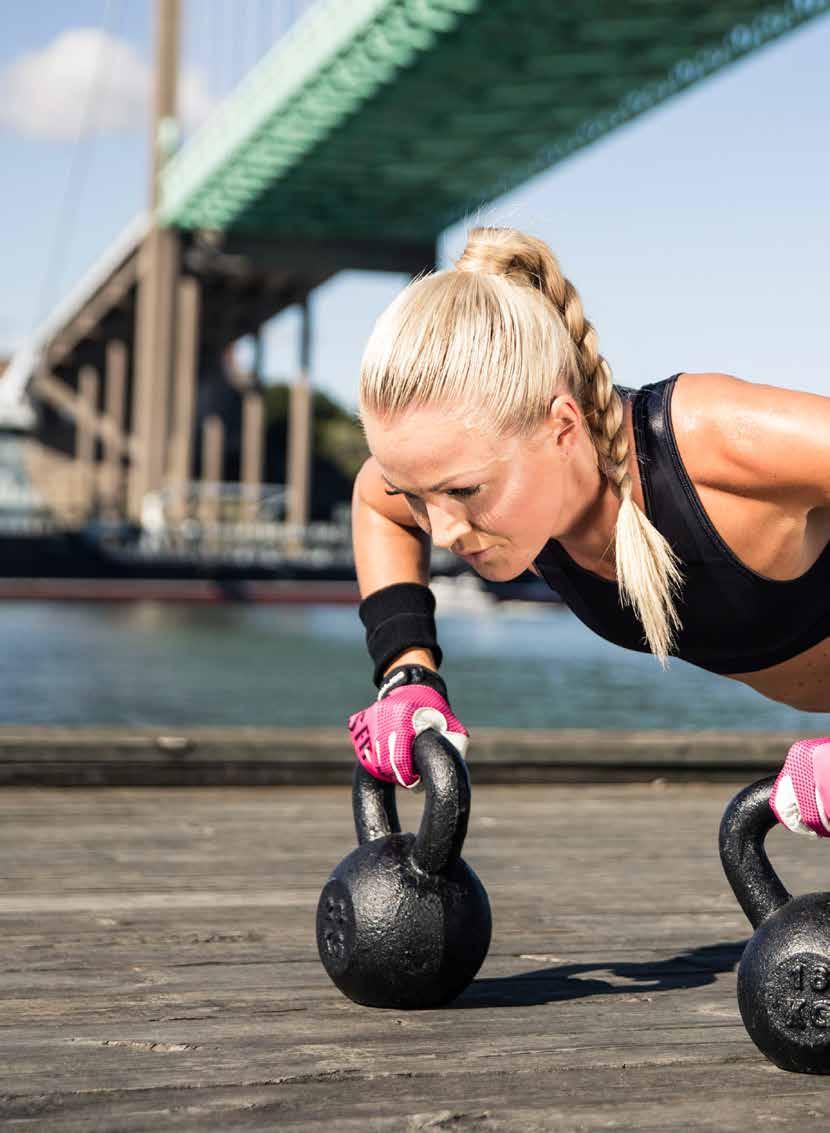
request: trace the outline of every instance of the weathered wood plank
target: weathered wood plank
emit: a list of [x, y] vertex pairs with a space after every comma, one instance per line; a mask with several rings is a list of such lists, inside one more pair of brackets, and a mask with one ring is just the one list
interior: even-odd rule
[[[399, 1130], [751, 1129], [765, 1121], [787, 1128], [830, 1116], [830, 1095], [821, 1080], [786, 1075], [767, 1064], [744, 1034], [735, 1003], [734, 967], [749, 930], [722, 877], [715, 849], [716, 823], [735, 785], [478, 788], [465, 855], [488, 886], [494, 913], [494, 942], [480, 977], [457, 1003], [442, 1011], [400, 1013], [359, 1008], [339, 995], [317, 961], [312, 927], [317, 895], [330, 867], [353, 846], [348, 794], [344, 789], [18, 790], [0, 796], [0, 1121], [28, 1129], [290, 1129]], [[825, 887], [828, 847], [773, 831], [769, 852], [795, 890]], [[418, 820], [422, 796], [400, 799], [401, 818], [410, 829]]]
[[[165, 732], [146, 728], [0, 727], [0, 786], [236, 786], [344, 784], [350, 779], [353, 761], [345, 728], [195, 728]], [[470, 774], [476, 784], [532, 782], [647, 781], [659, 776], [673, 781], [722, 781], [756, 777], [779, 768], [793, 739], [788, 733], [748, 731], [679, 732], [662, 730], [609, 731], [596, 729], [539, 730], [476, 728], [470, 748]]]

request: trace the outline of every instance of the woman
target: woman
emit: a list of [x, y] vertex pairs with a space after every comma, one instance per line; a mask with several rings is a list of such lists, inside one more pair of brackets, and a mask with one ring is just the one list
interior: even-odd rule
[[[429, 585], [429, 541], [461, 555], [483, 578], [504, 581], [533, 569], [591, 629], [627, 648], [653, 653], [664, 668], [670, 654], [750, 686], [765, 696], [805, 711], [830, 712], [830, 398], [758, 385], [720, 373], [678, 374], [635, 391], [615, 386], [577, 293], [545, 243], [510, 229], [477, 228], [455, 268], [413, 281], [379, 318], [365, 352], [360, 383], [360, 414], [371, 455], [356, 478], [353, 499], [353, 535], [363, 622], [379, 688], [377, 701], [348, 720], [357, 758], [376, 777], [412, 787], [411, 741], [422, 728], [436, 725], [465, 753], [469, 733], [448, 707]], [[790, 830], [830, 835], [830, 736], [793, 743], [773, 792], [774, 813]]]

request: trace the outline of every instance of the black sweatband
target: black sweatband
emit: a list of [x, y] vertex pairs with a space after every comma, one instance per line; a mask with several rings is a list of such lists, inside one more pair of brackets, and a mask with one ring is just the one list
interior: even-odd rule
[[366, 629], [366, 645], [375, 667], [373, 677], [376, 687], [381, 685], [384, 671], [395, 658], [411, 647], [429, 649], [434, 657], [436, 668], [442, 663], [442, 652], [437, 642], [434, 614], [435, 598], [429, 587], [418, 583], [405, 582], [389, 585], [371, 593], [359, 604], [359, 616]]

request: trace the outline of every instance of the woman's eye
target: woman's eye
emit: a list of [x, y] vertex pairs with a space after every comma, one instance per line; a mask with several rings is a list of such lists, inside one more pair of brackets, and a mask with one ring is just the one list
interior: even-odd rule
[[[480, 492], [482, 486], [478, 486], [467, 488], [448, 489], [445, 494], [458, 498], [469, 498]], [[398, 489], [386, 489], [384, 493], [390, 496], [402, 495], [411, 503], [419, 503], [421, 502], [419, 497]]]
[[416, 496], [397, 489], [392, 490], [387, 488], [384, 493], [390, 496], [402, 495], [411, 503], [418, 503], [420, 498]]

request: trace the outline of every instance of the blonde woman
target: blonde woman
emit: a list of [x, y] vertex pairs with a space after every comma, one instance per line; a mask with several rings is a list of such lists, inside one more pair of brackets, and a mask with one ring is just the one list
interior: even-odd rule
[[[360, 415], [371, 455], [357, 476], [353, 496], [353, 537], [363, 621], [379, 693], [374, 703], [348, 720], [357, 758], [375, 777], [414, 786], [411, 741], [423, 727], [438, 726], [464, 754], [469, 735], [448, 704], [428, 582], [430, 542], [459, 554], [485, 579], [508, 581], [530, 569], [548, 583], [590, 629], [625, 648], [654, 654], [660, 666], [672, 655], [756, 689], [761, 695], [805, 711], [830, 712], [830, 398], [751, 383], [722, 373], [680, 373], [634, 390], [616, 386], [575, 289], [544, 242], [507, 228], [476, 228], [455, 267], [412, 281], [378, 320], [365, 352], [360, 381]], [[790, 829], [830, 835], [830, 737], [794, 742], [776, 783], [772, 809]]]

